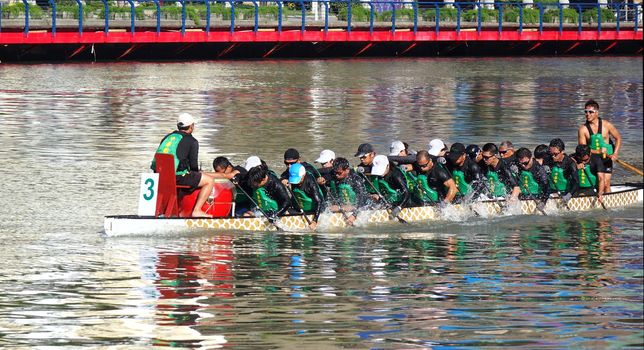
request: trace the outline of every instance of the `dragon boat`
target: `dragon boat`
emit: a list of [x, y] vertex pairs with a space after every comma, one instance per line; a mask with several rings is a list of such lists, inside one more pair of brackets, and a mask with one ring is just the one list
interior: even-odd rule
[[[198, 191], [178, 198], [172, 158], [157, 157], [157, 167], [159, 178], [158, 197], [154, 203], [154, 215], [128, 215], [106, 216], [104, 222], [104, 231], [107, 236], [140, 235], [152, 235], [191, 231], [213, 230], [218, 231], [287, 231], [304, 232], [308, 231], [307, 218], [303, 215], [285, 215], [272, 222], [263, 216], [253, 217], [230, 217], [230, 213], [234, 213], [234, 186], [229, 180], [218, 180], [215, 185], [213, 198], [204, 210], [214, 218], [194, 218], [190, 217]], [[360, 212], [354, 226], [365, 226], [398, 222], [415, 223], [422, 226], [422, 223], [445, 219], [446, 212], [458, 216], [476, 215], [484, 218], [506, 215], [548, 215], [554, 213], [610, 209], [624, 207], [643, 202], [644, 196], [643, 184], [612, 185], [612, 192], [603, 195], [603, 203], [599, 202], [597, 196], [591, 195], [573, 197], [567, 201], [555, 195], [545, 200], [525, 199], [510, 204], [504, 198], [449, 205], [444, 208], [437, 206], [426, 206], [403, 208], [398, 216], [393, 216], [390, 210], [383, 209], [365, 210]], [[326, 213], [320, 216], [318, 230], [327, 231], [339, 231], [350, 226], [343, 213]], [[312, 220], [312, 214], [307, 217]]]

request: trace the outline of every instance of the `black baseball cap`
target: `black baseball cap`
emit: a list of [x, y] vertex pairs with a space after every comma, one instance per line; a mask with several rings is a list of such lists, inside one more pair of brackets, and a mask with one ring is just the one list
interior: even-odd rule
[[284, 160], [295, 160], [300, 158], [299, 152], [297, 150], [293, 148], [290, 148], [286, 150], [284, 154]]
[[479, 146], [472, 144], [473, 145], [468, 145], [465, 151], [465, 153], [467, 153], [470, 158], [474, 159], [481, 151], [481, 150], [479, 147]]
[[368, 143], [364, 143], [360, 145], [359, 145], [358, 149], [355, 155], [353, 156], [357, 157], [361, 157], [369, 153], [374, 152], [374, 149], [372, 145]]

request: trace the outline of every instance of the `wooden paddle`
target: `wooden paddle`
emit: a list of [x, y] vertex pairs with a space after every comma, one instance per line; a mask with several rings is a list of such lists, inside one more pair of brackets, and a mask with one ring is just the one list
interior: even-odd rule
[[603, 202], [603, 200], [601, 201], [599, 201], [599, 195], [597, 189], [593, 187], [594, 195], [596, 199], [601, 205], [604, 210], [608, 210], [606, 206]]
[[643, 171], [628, 163], [620, 159], [616, 159], [615, 161], [622, 166], [627, 169], [632, 171], [637, 174], [641, 176], [644, 176], [644, 172]]
[[[530, 194], [530, 197], [535, 201], [536, 207], [536, 208], [542, 215], [547, 216], [547, 214], [544, 209], [546, 205], [549, 195], [545, 195], [545, 199], [537, 200], [538, 199], [534, 195]], [[528, 185], [521, 184], [528, 193], [530, 192], [527, 186]]]

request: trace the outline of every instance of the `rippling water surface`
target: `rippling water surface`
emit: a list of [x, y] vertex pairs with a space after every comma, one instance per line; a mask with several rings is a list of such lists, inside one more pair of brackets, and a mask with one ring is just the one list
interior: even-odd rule
[[[185, 110], [199, 117], [195, 135], [200, 140], [202, 167], [209, 170], [213, 157], [226, 154], [236, 163], [255, 153], [280, 169], [283, 150], [294, 146], [310, 162], [326, 147], [350, 159], [359, 143], [370, 141], [383, 153], [394, 138], [406, 141], [415, 149], [424, 149], [431, 138], [480, 144], [508, 139], [530, 148], [559, 136], [573, 149], [585, 99], [598, 99], [603, 116], [616, 124], [625, 138], [621, 158], [642, 168], [642, 58], [550, 58], [283, 61], [257, 61], [48, 65], [0, 65], [0, 142], [5, 160], [0, 194], [0, 347], [96, 346], [129, 348], [158, 346], [200, 348], [447, 348], [451, 347], [600, 348], [642, 347], [643, 343], [643, 207], [571, 215], [506, 217], [494, 219], [469, 218], [414, 225], [354, 228], [342, 233], [252, 233], [218, 232], [156, 237], [104, 238], [100, 232], [104, 215], [135, 213], [139, 173], [144, 172], [161, 137], [172, 129], [177, 114]], [[614, 182], [642, 181], [641, 177], [617, 167]]]

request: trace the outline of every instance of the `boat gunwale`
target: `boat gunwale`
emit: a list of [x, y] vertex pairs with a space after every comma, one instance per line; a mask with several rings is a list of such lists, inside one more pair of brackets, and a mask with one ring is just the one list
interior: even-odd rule
[[[126, 215], [110, 215], [103, 217], [106, 219], [129, 219], [152, 220], [192, 220], [196, 219], [211, 220], [229, 220], [233, 219], [237, 220], [242, 219], [247, 219], [251, 220], [261, 218], [261, 216], [237, 217], [233, 216], [227, 217], [215, 217], [211, 218], [195, 217], [169, 217], [147, 216], [141, 216], [134, 214], [128, 214]], [[625, 183], [612, 185], [612, 187], [627, 187], [616, 191], [603, 194], [606, 195], [614, 195], [644, 189], [644, 183]], [[467, 204], [485, 203], [484, 204], [507, 202], [505, 198], [501, 199], [488, 199], [479, 201], [475, 201]], [[438, 207], [434, 202], [433, 204], [418, 206], [406, 207], [402, 209], [421, 208], [426, 207], [433, 208]], [[280, 218], [293, 217], [300, 217], [305, 216], [302, 214], [288, 214], [280, 216]], [[596, 195], [590, 194], [586, 194], [584, 195], [575, 196], [571, 198], [579, 198], [596, 197]], [[526, 199], [520, 199], [520, 201], [530, 201], [541, 200], [537, 198], [530, 198]], [[560, 197], [549, 197], [548, 200], [555, 200], [560, 199]], [[375, 212], [379, 210], [388, 210], [386, 209], [372, 209], [370, 210], [365, 210]], [[304, 214], [309, 216], [314, 214]]]

